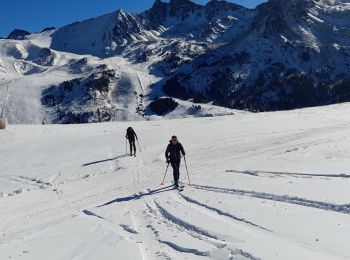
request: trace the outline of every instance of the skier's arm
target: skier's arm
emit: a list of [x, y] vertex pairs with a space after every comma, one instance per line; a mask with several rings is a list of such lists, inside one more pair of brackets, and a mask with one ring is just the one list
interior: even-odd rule
[[138, 140], [138, 138], [136, 132], [134, 130], [134, 134], [137, 140]]
[[183, 156], [185, 156], [185, 152], [183, 147], [181, 143], [180, 146], [180, 150]]
[[169, 148], [169, 144], [166, 149], [165, 156], [167, 161], [168, 159], [169, 161], [169, 151], [170, 153]]

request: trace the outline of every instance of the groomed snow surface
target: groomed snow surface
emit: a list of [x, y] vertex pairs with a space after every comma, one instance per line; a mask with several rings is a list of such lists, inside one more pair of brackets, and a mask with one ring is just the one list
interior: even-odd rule
[[[350, 171], [350, 136], [349, 104], [284, 112], [253, 114], [240, 114], [222, 117], [81, 125], [30, 126], [12, 125], [6, 130], [0, 132], [0, 259], [60, 259], [118, 259], [122, 260], [153, 259], [234, 259], [299, 260], [350, 259], [349, 239], [350, 229]], [[165, 169], [164, 151], [171, 134], [177, 134], [187, 153], [187, 160], [192, 186], [186, 185], [182, 193], [170, 188], [172, 176], [169, 170], [165, 185], [160, 185]], [[129, 125], [133, 126], [139, 136], [142, 152], [135, 157], [126, 156], [125, 130]], [[187, 183], [186, 171], [182, 160], [181, 177], [183, 182]]]

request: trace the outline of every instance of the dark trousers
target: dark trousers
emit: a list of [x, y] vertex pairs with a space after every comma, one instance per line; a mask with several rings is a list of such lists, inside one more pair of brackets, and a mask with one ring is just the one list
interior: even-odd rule
[[174, 179], [175, 184], [177, 185], [179, 180], [180, 174], [180, 170], [179, 172], [180, 166], [180, 161], [182, 160], [178, 159], [172, 159], [171, 161], [171, 165], [173, 169], [173, 173]]
[[127, 139], [129, 140], [130, 148], [130, 153], [132, 154], [134, 150], [135, 155], [136, 153], [136, 148], [135, 139]]

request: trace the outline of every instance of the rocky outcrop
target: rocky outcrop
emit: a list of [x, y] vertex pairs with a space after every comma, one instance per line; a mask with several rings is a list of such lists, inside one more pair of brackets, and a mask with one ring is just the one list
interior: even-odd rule
[[27, 31], [19, 29], [17, 29], [13, 30], [8, 36], [7, 39], [22, 40], [26, 37], [24, 36], [30, 35], [31, 33]]
[[288, 23], [293, 22], [297, 23], [304, 19], [308, 18], [308, 10], [314, 6], [314, 2], [311, 0], [271, 0], [257, 7], [258, 12], [252, 23], [252, 29], [260, 31], [264, 36], [273, 36], [277, 34], [282, 33], [288, 29]]
[[52, 31], [56, 29], [56, 27], [48, 27], [44, 28], [41, 32], [41, 33], [49, 31]]
[[91, 74], [88, 78], [79, 78], [72, 80], [63, 82], [59, 85], [50, 87], [43, 92], [42, 100], [42, 104], [53, 111], [54, 118], [52, 120], [53, 123], [73, 124], [80, 123], [87, 123], [111, 121], [116, 111], [116, 107], [112, 104], [110, 96], [111, 85], [115, 77], [115, 72], [112, 70], [107, 70], [100, 72]]
[[231, 13], [229, 12], [234, 12], [236, 11], [246, 9], [241, 6], [233, 3], [220, 0], [211, 0], [205, 5], [205, 9], [206, 17], [209, 21], [215, 17], [220, 17], [220, 15], [224, 12]]
[[170, 98], [157, 98], [149, 104], [152, 111], [158, 115], [160, 115], [162, 116], [167, 114], [175, 110], [178, 105], [178, 104], [174, 99]]

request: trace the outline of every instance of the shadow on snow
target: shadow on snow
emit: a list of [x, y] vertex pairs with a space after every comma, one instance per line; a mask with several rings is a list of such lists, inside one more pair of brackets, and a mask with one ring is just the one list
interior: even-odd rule
[[88, 163], [81, 165], [84, 167], [92, 165], [106, 162], [111, 161], [112, 161], [122, 158], [129, 156], [127, 155], [122, 155], [118, 156], [115, 156], [117, 157], [101, 160]]
[[173, 185], [170, 185], [168, 186], [156, 189], [151, 190], [145, 193], [131, 195], [131, 196], [124, 197], [115, 199], [104, 204], [97, 206], [98, 207], [102, 207], [110, 205], [115, 203], [126, 202], [140, 199], [146, 196], [151, 196], [151, 195], [160, 193], [168, 191], [173, 190]]

